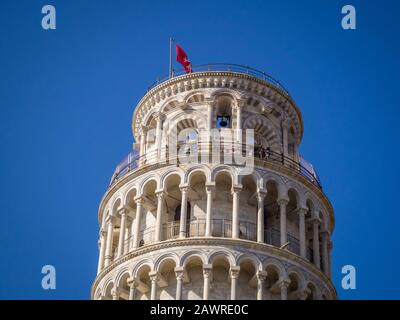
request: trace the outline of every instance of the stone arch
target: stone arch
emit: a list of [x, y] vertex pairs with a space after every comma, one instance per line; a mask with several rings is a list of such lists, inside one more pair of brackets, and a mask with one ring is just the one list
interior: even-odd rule
[[262, 270], [262, 264], [258, 257], [255, 255], [251, 253], [243, 253], [245, 254], [241, 254], [236, 260], [236, 265], [240, 266], [241, 263], [246, 261], [250, 261], [254, 267], [256, 271], [258, 271]]
[[126, 265], [121, 268], [115, 276], [114, 282], [116, 287], [119, 287], [121, 283], [121, 280], [127, 275], [129, 276], [127, 277], [131, 277], [131, 273], [130, 269], [128, 265]]
[[138, 189], [137, 185], [130, 185], [132, 186], [128, 186], [128, 187], [123, 195], [122, 200], [123, 198], [123, 204], [124, 206], [128, 206], [129, 205], [131, 201], [130, 200], [134, 199], [134, 197], [138, 195]]
[[242, 98], [242, 94], [241, 96], [236, 90], [234, 90], [227, 88], [221, 88], [214, 90], [210, 95], [211, 99], [212, 97], [214, 101], [215, 102], [218, 97], [223, 96], [229, 96], [232, 100], [236, 102], [238, 100]]
[[112, 205], [112, 209], [111, 213], [112, 215], [116, 215], [118, 211], [122, 208], [123, 204], [122, 197], [119, 193], [115, 198]]
[[238, 184], [238, 177], [236, 172], [234, 168], [230, 166], [226, 165], [218, 165], [211, 169], [211, 182], [215, 182], [218, 176], [219, 175], [224, 172], [228, 174], [230, 177], [233, 185]]
[[179, 265], [179, 258], [177, 254], [173, 252], [169, 252], [161, 255], [155, 260], [154, 266], [154, 270], [156, 271], [160, 271], [160, 268], [165, 261], [170, 260], [174, 261], [176, 267], [177, 266]]
[[216, 259], [222, 257], [226, 259], [230, 266], [231, 267], [235, 266], [236, 265], [236, 261], [234, 257], [230, 251], [226, 250], [216, 250], [209, 254], [207, 261], [207, 264], [213, 264]]
[[146, 185], [152, 181], [155, 181], [156, 185], [156, 190], [160, 189], [160, 178], [158, 174], [153, 173], [153, 174], [150, 175], [145, 177], [140, 181], [139, 186], [139, 191], [140, 189], [139, 195], [143, 195]]
[[168, 169], [160, 175], [160, 189], [164, 190], [166, 186], [166, 183], [169, 177], [176, 175], [180, 177], [180, 183], [183, 183], [185, 174], [183, 170], [181, 168], [178, 167], [174, 168]]
[[305, 289], [306, 287], [306, 280], [303, 273], [302, 272], [299, 268], [295, 266], [292, 266], [287, 269], [288, 278], [291, 274], [295, 274], [298, 279], [299, 283], [299, 289]]
[[264, 116], [256, 115], [252, 115], [246, 119], [243, 124], [243, 130], [250, 129], [254, 129], [254, 134], [260, 134], [266, 141], [268, 145], [267, 146], [276, 151], [280, 151], [281, 145], [279, 137], [280, 137], [279, 131], [268, 123], [270, 120]]
[[286, 270], [283, 264], [278, 260], [274, 258], [269, 258], [265, 260], [262, 265], [264, 270], [271, 266], [275, 268], [278, 273], [280, 280], [286, 280], [288, 279], [288, 275]]
[[247, 177], [251, 179], [252, 179], [255, 184], [257, 189], [264, 189], [264, 183], [262, 175], [256, 170], [253, 170], [251, 174], [243, 175], [238, 175], [238, 183], [241, 184], [244, 178]]
[[200, 259], [203, 265], [206, 264], [207, 264], [207, 257], [205, 253], [203, 251], [193, 249], [195, 250], [191, 250], [182, 255], [179, 261], [179, 266], [181, 266], [185, 267], [188, 261], [194, 257], [196, 257]]
[[135, 279], [138, 275], [138, 272], [142, 270], [141, 269], [147, 266], [148, 268], [149, 266], [150, 271], [153, 271], [154, 269], [154, 264], [152, 260], [148, 258], [145, 259], [140, 261], [135, 265], [135, 266], [132, 271], [132, 274]]
[[186, 184], [190, 184], [190, 180], [193, 175], [199, 173], [199, 172], [203, 173], [206, 179], [206, 182], [211, 182], [211, 170], [205, 165], [195, 165], [186, 170], [184, 174], [183, 183]]

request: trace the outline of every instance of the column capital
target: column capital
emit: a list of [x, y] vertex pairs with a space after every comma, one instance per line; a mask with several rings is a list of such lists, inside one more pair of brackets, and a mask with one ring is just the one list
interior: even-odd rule
[[211, 275], [212, 269], [212, 265], [210, 264], [206, 264], [204, 265], [203, 266], [203, 276], [205, 277], [209, 277]]
[[267, 192], [265, 191], [261, 191], [260, 189], [257, 193], [257, 200], [258, 202], [262, 202], [263, 201], [267, 194]]
[[119, 289], [115, 287], [113, 287], [111, 291], [111, 293], [113, 300], [118, 300], [120, 295]]
[[287, 197], [282, 197], [278, 199], [277, 202], [280, 206], [287, 206], [287, 205], [289, 202], [289, 198]]
[[106, 222], [109, 224], [114, 224], [116, 219], [116, 217], [112, 215], [108, 215], [106, 218]]
[[165, 191], [162, 189], [158, 190], [155, 190], [155, 195], [156, 193], [157, 198], [161, 198], [165, 196], [166, 195], [166, 191]]
[[107, 233], [107, 231], [103, 228], [101, 228], [99, 233], [100, 237], [105, 237]]
[[176, 279], [178, 280], [182, 280], [184, 275], [184, 268], [182, 267], [176, 267], [174, 268]]
[[279, 281], [278, 279], [277, 286], [278, 284], [279, 288], [283, 289], [281, 288], [288, 288], [288, 285], [289, 287], [291, 281], [289, 280], [291, 279], [280, 279]]
[[142, 195], [139, 195], [134, 198], [134, 202], [138, 205], [138, 204], [142, 204], [144, 199]]
[[230, 267], [230, 277], [233, 278], [238, 278], [239, 276], [240, 270], [240, 266], [234, 266]]
[[118, 208], [118, 213], [120, 216], [125, 215], [127, 215], [129, 211], [127, 207], [124, 206], [122, 207], [119, 209]]
[[317, 224], [317, 225], [321, 223], [321, 219], [317, 217], [314, 216], [310, 218], [309, 217], [308, 222], [314, 223], [312, 224]]
[[180, 191], [183, 192], [187, 192], [189, 188], [189, 185], [187, 184], [180, 184], [179, 187]]
[[231, 189], [231, 193], [233, 194], [236, 193], [240, 193], [243, 188], [242, 185], [233, 185]]
[[161, 122], [165, 119], [165, 115], [163, 113], [159, 112], [154, 115], [154, 119], [158, 122]]
[[267, 276], [267, 272], [263, 270], [259, 270], [256, 274], [257, 279], [261, 281], [265, 281]]
[[209, 193], [213, 193], [215, 190], [215, 183], [207, 183], [205, 184], [206, 192]]
[[139, 134], [142, 135], [146, 135], [147, 132], [149, 128], [147, 127], [149, 126], [141, 125], [140, 129], [139, 130]]
[[136, 288], [138, 284], [135, 278], [131, 277], [130, 276], [127, 280], [127, 285], [131, 288]]
[[298, 215], [302, 215], [305, 216], [307, 214], [308, 210], [308, 208], [302, 207], [298, 208], [297, 211]]
[[156, 282], [158, 278], [158, 272], [156, 271], [153, 271], [149, 272], [149, 275], [151, 282]]

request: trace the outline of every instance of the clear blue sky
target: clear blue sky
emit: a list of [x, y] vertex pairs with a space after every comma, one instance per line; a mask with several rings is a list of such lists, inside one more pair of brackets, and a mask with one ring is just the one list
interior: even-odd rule
[[[96, 272], [98, 252], [97, 247], [98, 234], [97, 209], [115, 166], [129, 151], [132, 145], [131, 118], [135, 105], [155, 78], [168, 72], [168, 37], [173, 35], [186, 51], [194, 64], [213, 62], [229, 62], [250, 65], [274, 75], [288, 88], [302, 111], [305, 129], [301, 152], [317, 168], [326, 192], [336, 211], [336, 228], [334, 233], [333, 274], [340, 298], [400, 298], [398, 270], [399, 239], [398, 162], [399, 148], [398, 117], [399, 33], [400, 4], [391, 1], [151, 1], [81, 1], [19, 1], [1, 1], [0, 14], [0, 137], [1, 141], [0, 230], [0, 298], [87, 299]], [[341, 266], [351, 264], [357, 268], [357, 291], [344, 291], [340, 286]], [[57, 11], [57, 30], [45, 32], [41, 27], [41, 7], [46, 4], [54, 4]], [[341, 6], [355, 4], [357, 12], [357, 31], [346, 31], [341, 28]], [[57, 291], [41, 290], [41, 266], [51, 264], [57, 268]]]

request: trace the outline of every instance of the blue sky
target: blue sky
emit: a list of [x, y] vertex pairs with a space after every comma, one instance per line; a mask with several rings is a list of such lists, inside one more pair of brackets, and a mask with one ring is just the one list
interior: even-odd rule
[[[345, 299], [399, 298], [398, 256], [399, 204], [397, 200], [398, 160], [399, 148], [397, 87], [399, 72], [398, 14], [400, 7], [395, 1], [154, 1], [149, 5], [147, 1], [19, 1], [1, 1], [0, 16], [0, 119], [1, 165], [0, 298], [87, 299], [96, 272], [98, 235], [97, 208], [115, 166], [130, 150], [133, 140], [130, 127], [134, 107], [149, 85], [168, 71], [168, 39], [171, 35], [178, 40], [195, 65], [210, 62], [228, 62], [249, 65], [272, 74], [287, 87], [302, 111], [305, 127], [301, 152], [317, 169], [336, 213], [336, 228], [334, 233], [333, 274], [339, 297]], [[57, 30], [47, 32], [41, 28], [41, 7], [46, 4], [55, 5], [57, 12]], [[357, 290], [345, 291], [340, 287], [341, 266], [353, 264], [357, 271]], [[357, 30], [346, 31], [341, 28], [341, 6], [352, 3], [357, 9]], [[46, 264], [55, 265], [57, 272], [57, 289], [52, 291], [41, 290], [41, 267]]]

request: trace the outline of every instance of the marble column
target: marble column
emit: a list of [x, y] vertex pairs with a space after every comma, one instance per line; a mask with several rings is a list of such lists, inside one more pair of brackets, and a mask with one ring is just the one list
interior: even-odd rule
[[151, 271], [153, 272], [149, 272], [149, 275], [151, 283], [151, 295], [150, 300], [156, 300], [157, 289], [158, 273], [155, 271]]
[[118, 248], [117, 257], [121, 257], [122, 256], [124, 252], [125, 238], [126, 224], [127, 214], [127, 210], [124, 208], [123, 207], [120, 211], [121, 220], [120, 223], [120, 230], [119, 237]]
[[299, 232], [300, 252], [300, 256], [305, 259], [307, 258], [306, 253], [306, 237], [305, 220], [305, 216], [308, 210], [307, 208], [299, 208], [298, 212], [299, 218]]
[[231, 191], [233, 199], [232, 208], [233, 208], [232, 217], [232, 238], [234, 239], [238, 239], [240, 235], [239, 232], [239, 218], [240, 220], [239, 213], [239, 203], [241, 187], [237, 187], [233, 186]]
[[115, 217], [111, 215], [110, 214], [107, 218], [107, 238], [106, 243], [105, 262], [105, 267], [109, 266], [111, 264], [113, 256], [112, 247], [113, 249], [113, 239], [114, 227]]
[[264, 199], [266, 194], [262, 192], [258, 192], [257, 197], [257, 203], [258, 207], [257, 216], [257, 242], [262, 243], [264, 243], [264, 228], [265, 230], [264, 221]]
[[260, 271], [262, 270], [258, 271], [256, 275], [257, 279], [257, 300], [263, 300], [263, 293], [264, 283], [265, 281], [267, 276], [267, 272], [265, 271]]
[[313, 227], [313, 258], [315, 266], [319, 269], [320, 269], [320, 253], [319, 234], [319, 226], [320, 222], [319, 218], [316, 217], [312, 219]]
[[164, 192], [162, 191], [158, 191], [157, 193], [156, 191], [157, 201], [157, 214], [156, 218], [155, 235], [155, 242], [158, 242], [162, 240], [162, 218], [164, 202]]
[[205, 234], [206, 237], [211, 237], [212, 235], [212, 202], [213, 198], [214, 186], [212, 185], [206, 185], [207, 201], [206, 221], [206, 225]]
[[230, 269], [231, 287], [231, 300], [236, 300], [237, 296], [237, 281], [239, 276], [240, 270], [240, 266], [232, 266]]
[[209, 298], [209, 291], [210, 281], [212, 270], [212, 265], [204, 265], [203, 268], [203, 277], [204, 281], [203, 292], [203, 300], [208, 300]]
[[287, 198], [282, 198], [278, 200], [278, 203], [280, 207], [280, 245], [282, 246], [286, 244], [287, 242], [287, 226], [286, 207], [289, 201]]
[[322, 265], [324, 273], [329, 277], [329, 258], [328, 249], [329, 233], [328, 231], [324, 231], [321, 233], [322, 241]]
[[242, 104], [239, 102], [236, 107], [236, 141], [239, 143], [239, 147], [242, 142], [242, 136], [241, 132], [242, 126]]
[[133, 248], [137, 248], [139, 247], [140, 237], [140, 231], [142, 211], [142, 204], [143, 200], [142, 197], [139, 196], [134, 199], [137, 207], [136, 210], [136, 215], [134, 223], [134, 233]]
[[120, 294], [119, 289], [117, 288], [113, 288], [111, 292], [112, 298], [112, 300], [119, 300]]
[[287, 300], [287, 290], [290, 283], [290, 280], [286, 279], [288, 280], [280, 280], [280, 282], [278, 283], [280, 290], [281, 296], [281, 300]]
[[163, 118], [161, 114], [159, 114], [155, 116], [156, 124], [156, 145], [157, 155], [157, 159], [160, 159], [161, 153], [162, 134], [162, 122]]
[[137, 284], [134, 278], [129, 278], [128, 277], [127, 282], [129, 289], [129, 300], [133, 300], [135, 299], [136, 291], [136, 286]]
[[97, 274], [99, 274], [102, 269], [103, 269], [105, 256], [106, 244], [106, 238], [107, 232], [102, 228], [100, 231], [100, 250], [99, 257]]
[[184, 271], [183, 267], [177, 267], [173, 270], [175, 271], [176, 279], [176, 300], [181, 300], [182, 298], [182, 291], [183, 275]]
[[185, 238], [187, 233], [187, 207], [187, 192], [188, 188], [187, 186], [184, 186], [180, 187], [182, 197], [181, 198], [181, 205], [180, 218], [179, 237], [181, 238]]

